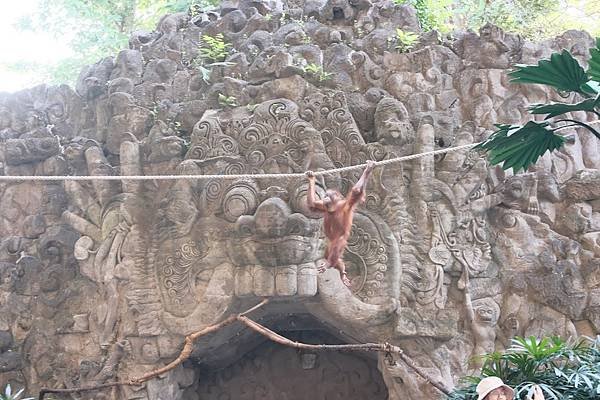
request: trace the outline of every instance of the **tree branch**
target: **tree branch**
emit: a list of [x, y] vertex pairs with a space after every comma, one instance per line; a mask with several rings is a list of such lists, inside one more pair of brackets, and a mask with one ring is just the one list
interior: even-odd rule
[[236, 321], [238, 317], [243, 316], [261, 307], [269, 302], [269, 299], [264, 299], [255, 306], [240, 314], [234, 314], [219, 323], [209, 326], [199, 331], [190, 334], [186, 336], [183, 349], [177, 358], [165, 366], [152, 371], [139, 377], [135, 377], [126, 382], [115, 382], [76, 388], [60, 389], [42, 388], [39, 393], [38, 400], [43, 400], [45, 395], [49, 393], [71, 393], [96, 390], [117, 386], [138, 386], [145, 382], [169, 371], [175, 368], [189, 358], [193, 350], [193, 343], [200, 337], [218, 330]]
[[56, 389], [42, 388], [39, 394], [38, 400], [43, 400], [46, 393], [71, 393], [95, 390], [117, 386], [138, 386], [147, 381], [155, 378], [175, 368], [189, 358], [193, 350], [193, 344], [198, 338], [218, 330], [236, 321], [243, 323], [250, 329], [264, 336], [270, 340], [285, 346], [301, 349], [320, 351], [339, 351], [343, 352], [372, 351], [396, 355], [420, 376], [444, 394], [449, 395], [451, 390], [445, 386], [443, 382], [431, 377], [428, 372], [417, 365], [409, 356], [405, 355], [400, 347], [387, 343], [341, 344], [343, 345], [309, 344], [293, 341], [250, 319], [245, 315], [268, 303], [270, 299], [264, 299], [255, 306], [240, 314], [234, 314], [222, 321], [186, 336], [183, 348], [178, 357], [167, 365], [149, 372], [139, 377], [135, 377], [126, 382], [115, 382], [85, 387], [64, 389]]
[[319, 344], [317, 345], [295, 342], [276, 333], [254, 321], [240, 314], [237, 319], [253, 330], [266, 337], [270, 340], [285, 346], [301, 349], [320, 351], [340, 351], [344, 352], [367, 351], [373, 351], [387, 353], [396, 355], [421, 377], [444, 394], [449, 395], [452, 389], [447, 388], [444, 383], [430, 376], [429, 373], [420, 367], [408, 356], [403, 351], [400, 347], [387, 343], [374, 343], [356, 344], [334, 345]]

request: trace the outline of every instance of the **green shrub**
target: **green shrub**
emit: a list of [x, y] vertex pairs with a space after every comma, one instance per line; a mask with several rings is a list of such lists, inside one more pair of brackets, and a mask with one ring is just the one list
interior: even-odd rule
[[210, 62], [223, 62], [230, 53], [231, 49], [231, 44], [225, 41], [223, 35], [220, 33], [214, 36], [206, 35], [202, 35], [202, 44], [200, 48], [200, 57], [204, 60]]
[[332, 74], [333, 73], [325, 72], [323, 69], [323, 67], [314, 63], [308, 63], [304, 68], [305, 72], [314, 77], [320, 82], [326, 81], [327, 80], [331, 78]]
[[515, 400], [527, 400], [532, 393], [534, 385], [539, 385], [547, 399], [558, 400], [588, 400], [600, 398], [600, 336], [594, 339], [586, 338], [575, 341], [564, 341], [557, 337], [539, 339], [535, 337], [523, 338], [518, 337], [512, 340], [512, 345], [503, 353], [496, 352], [483, 356], [484, 363], [481, 372], [481, 376], [470, 376], [463, 379], [465, 386], [452, 392], [448, 399], [455, 400], [477, 400], [475, 389], [477, 384], [483, 377], [496, 376], [500, 378], [508, 385], [515, 389]]
[[398, 28], [396, 30], [396, 44], [395, 49], [402, 53], [408, 52], [418, 43], [419, 39], [418, 35], [412, 32], [408, 31], [404, 31]]

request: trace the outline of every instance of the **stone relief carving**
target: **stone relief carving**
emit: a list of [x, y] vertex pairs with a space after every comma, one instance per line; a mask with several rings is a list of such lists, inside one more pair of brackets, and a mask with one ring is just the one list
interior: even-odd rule
[[[334, 271], [318, 275], [316, 265], [324, 253], [320, 219], [306, 208], [306, 182], [301, 179], [194, 179], [174, 181], [0, 182], [0, 386], [9, 381], [33, 393], [42, 386], [70, 387], [132, 377], [174, 359], [185, 334], [210, 325], [264, 296], [276, 298], [274, 312], [293, 317], [302, 310], [356, 341], [389, 341], [404, 346], [418, 363], [451, 386], [467, 372], [469, 357], [506, 346], [515, 335], [560, 334], [566, 336], [597, 333], [600, 328], [600, 252], [599, 163], [596, 140], [574, 130], [575, 138], [558, 153], [546, 156], [528, 173], [514, 176], [490, 167], [477, 153], [461, 151], [379, 167], [369, 185], [367, 201], [357, 212], [346, 256], [352, 290], [341, 285]], [[556, 95], [535, 87], [509, 85], [504, 71], [516, 62], [532, 62], [564, 46], [582, 56], [593, 43], [586, 33], [569, 32], [547, 44], [532, 44], [492, 26], [459, 35], [456, 41], [442, 44], [430, 38], [409, 54], [398, 54], [387, 43], [395, 28], [419, 31], [415, 10], [389, 1], [264, 1], [223, 2], [219, 11], [164, 16], [155, 32], [135, 32], [128, 48], [83, 70], [74, 88], [41, 86], [14, 94], [0, 94], [0, 170], [7, 175], [101, 175], [298, 173], [324, 170], [477, 142], [497, 123], [523, 123], [525, 104], [555, 99]], [[197, 399], [211, 384], [198, 383], [199, 359], [144, 386], [72, 398], [145, 399]], [[379, 368], [391, 399], [425, 399], [438, 395], [401, 365], [379, 360]], [[208, 83], [193, 67], [200, 35], [222, 32], [235, 51], [226, 59], [235, 66], [213, 66]], [[332, 187], [345, 192], [361, 171], [346, 171], [321, 178], [316, 192]], [[320, 355], [300, 354], [297, 376], [319, 367]], [[209, 350], [228, 342], [244, 347], [231, 331], [208, 341]], [[312, 62], [332, 76], [321, 82], [303, 71]], [[264, 382], [252, 393], [241, 383], [239, 387], [248, 398], [269, 395]], [[345, 380], [344, 362], [323, 357], [339, 368], [325, 371]], [[219, 105], [218, 94], [235, 97], [238, 107]], [[272, 350], [260, 356], [266, 366], [276, 362], [279, 352]], [[372, 366], [359, 368], [360, 380], [376, 371]]]

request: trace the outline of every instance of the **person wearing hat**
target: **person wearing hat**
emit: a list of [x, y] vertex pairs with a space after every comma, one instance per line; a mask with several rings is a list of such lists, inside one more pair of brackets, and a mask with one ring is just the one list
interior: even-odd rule
[[[481, 380], [477, 386], [476, 391], [478, 395], [478, 400], [514, 400], [514, 390], [503, 382], [500, 378], [491, 376], [493, 377], [487, 377]], [[540, 387], [535, 385], [533, 389], [533, 395], [530, 400], [545, 400]]]

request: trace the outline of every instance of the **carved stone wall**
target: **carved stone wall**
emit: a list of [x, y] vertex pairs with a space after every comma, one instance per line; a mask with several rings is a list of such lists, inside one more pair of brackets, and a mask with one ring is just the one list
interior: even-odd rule
[[[295, 179], [10, 182], [0, 182], [0, 386], [8, 382], [34, 393], [42, 386], [70, 387], [132, 377], [165, 364], [179, 353], [184, 334], [204, 327], [267, 296], [277, 299], [261, 315], [266, 321], [275, 315], [300, 330], [312, 328], [299, 315], [311, 315], [347, 341], [389, 341], [401, 345], [418, 363], [451, 386], [472, 367], [470, 356], [504, 347], [513, 335], [591, 335], [600, 331], [600, 160], [597, 141], [588, 133], [574, 130], [575, 141], [517, 177], [490, 167], [480, 155], [463, 151], [377, 168], [364, 205], [358, 210], [345, 259], [350, 271], [352, 291], [343, 286], [336, 272], [316, 273], [325, 245], [319, 217], [306, 208], [306, 181]], [[216, 11], [163, 16], [154, 32], [137, 32], [131, 37], [129, 48], [84, 69], [74, 89], [44, 85], [12, 94], [0, 94], [0, 163], [4, 175], [112, 175], [281, 173], [334, 168], [479, 141], [492, 131], [494, 123], [524, 123], [528, 103], [558, 99], [558, 95], [536, 86], [510, 85], [505, 72], [513, 63], [532, 63], [563, 47], [584, 60], [593, 41], [586, 33], [572, 31], [537, 45], [492, 26], [441, 41], [429, 32], [412, 52], [401, 54], [395, 50], [395, 28], [419, 31], [415, 10], [386, 1], [318, 0], [314, 1], [225, 0]], [[228, 329], [198, 348], [193, 362], [143, 387], [76, 395], [72, 399], [196, 399], [199, 364], [210, 358], [224, 368], [226, 356], [256, 339]], [[431, 399], [439, 393], [412, 375], [401, 362], [391, 365], [382, 358], [378, 365], [391, 399]], [[208, 66], [209, 76], [199, 70], [202, 35], [222, 34], [233, 50], [224, 63]], [[326, 176], [318, 186], [348, 190], [361, 171]], [[288, 353], [272, 347], [268, 364]]]

